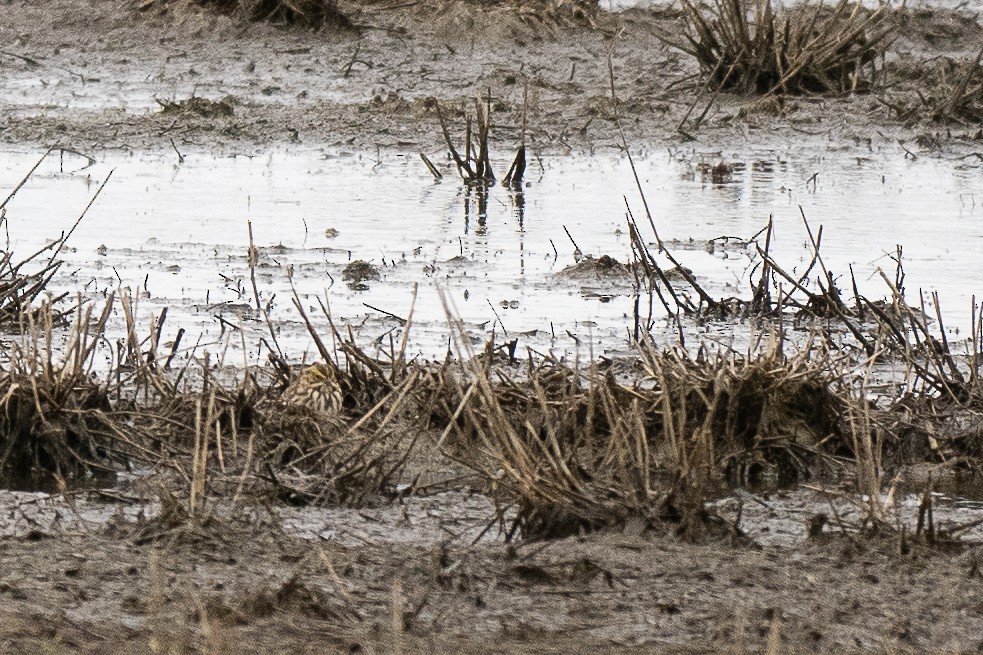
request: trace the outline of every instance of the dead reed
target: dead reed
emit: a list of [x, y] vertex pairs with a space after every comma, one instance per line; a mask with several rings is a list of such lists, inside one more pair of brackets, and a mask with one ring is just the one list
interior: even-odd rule
[[845, 390], [837, 394], [832, 385], [832, 356], [818, 345], [790, 358], [783, 355], [776, 339], [761, 354], [687, 352], [681, 348], [661, 350], [646, 342], [638, 349], [646, 376], [635, 383], [618, 382], [612, 374], [593, 367], [581, 371], [548, 357], [537, 363], [530, 359], [521, 378], [490, 374], [483, 357], [465, 368], [442, 367], [422, 400], [445, 433], [441, 443], [447, 453], [485, 477], [499, 505], [515, 512], [513, 529], [528, 538], [556, 537], [637, 521], [656, 529], [669, 528], [696, 540], [710, 534], [736, 536], [733, 526], [724, 525], [706, 510], [703, 503], [730, 486], [775, 486], [808, 479], [836, 456], [853, 454], [848, 426], [843, 422], [846, 409], [858, 401]]
[[115, 465], [126, 459], [115, 447], [116, 431], [108, 414], [110, 405], [107, 387], [91, 376], [94, 355], [109, 315], [108, 309], [93, 317], [92, 306], [77, 311], [67, 351], [63, 357], [54, 357], [53, 333], [59, 315], [47, 304], [42, 304], [36, 311], [23, 314], [22, 337], [13, 344], [9, 367], [0, 373], [0, 478], [7, 485], [24, 488], [49, 488], [81, 483], [89, 479], [111, 477]]
[[[15, 255], [8, 246], [0, 254], [0, 324], [14, 325], [24, 313], [29, 311], [31, 307], [47, 287], [49, 283], [62, 265], [62, 261], [56, 258], [57, 252], [63, 247], [65, 236], [22, 260], [14, 260]], [[0, 228], [6, 220], [0, 212]]]
[[873, 11], [862, 10], [860, 4], [839, 0], [832, 8], [819, 5], [797, 7], [786, 11], [775, 11], [771, 0], [712, 0], [707, 7], [689, 0], [682, 0], [687, 31], [681, 36], [661, 34], [662, 40], [696, 58], [712, 90], [732, 90], [744, 93], [762, 94], [843, 93], [865, 88], [873, 84], [876, 62], [888, 45], [894, 30], [882, 7]]
[[[53, 146], [45, 151], [31, 168], [0, 203], [0, 227], [8, 232], [8, 242], [0, 252], [0, 325], [16, 324], [47, 288], [48, 284], [62, 265], [59, 255], [69, 239], [81, 222], [111, 177], [112, 171], [98, 188], [89, 203], [69, 229], [37, 251], [22, 259], [17, 258], [10, 247], [6, 211], [7, 206], [52, 152], [59, 149]], [[57, 302], [68, 295], [64, 294], [48, 300], [47, 311], [53, 311]]]
[[463, 150], [463, 157], [455, 146], [438, 102], [434, 104], [446, 145], [461, 177], [467, 183], [478, 183], [488, 185], [494, 183], [495, 176], [491, 166], [488, 140], [491, 126], [491, 102], [490, 95], [484, 104], [477, 98], [474, 103], [475, 114], [466, 114], [466, 125]]
[[[64, 348], [56, 344], [58, 314], [48, 302], [20, 315], [21, 336], [0, 379], [0, 474], [9, 480], [24, 473], [32, 486], [74, 484], [114, 472], [128, 462], [140, 462], [178, 481], [160, 495], [169, 511], [146, 535], [151, 540], [210, 520], [215, 498], [274, 498], [293, 504], [361, 504], [414, 492], [415, 483], [408, 470], [429, 428], [440, 429], [435, 448], [482, 479], [510, 536], [549, 538], [626, 525], [672, 531], [689, 539], [741, 538], [740, 527], [715, 515], [706, 502], [734, 487], [777, 487], [812, 479], [829, 470], [850, 471], [858, 490], [869, 499], [869, 523], [880, 526], [888, 521], [879, 500], [887, 469], [903, 450], [902, 435], [936, 443], [926, 457], [981, 456], [983, 451], [969, 432], [947, 439], [928, 422], [913, 419], [911, 398], [871, 402], [866, 379], [879, 357], [896, 352], [909, 367], [910, 389], [940, 406], [976, 409], [983, 400], [979, 371], [983, 356], [983, 319], [974, 304], [970, 357], [960, 358], [948, 342], [937, 297], [932, 297], [937, 325], [932, 325], [923, 298], [920, 311], [905, 302], [903, 268], [883, 278], [892, 295], [888, 302], [870, 302], [853, 289], [853, 300], [845, 300], [819, 255], [822, 233], [807, 226], [813, 250], [811, 262], [794, 277], [770, 256], [771, 225], [764, 230], [749, 300], [740, 301], [743, 311], [767, 314], [804, 313], [842, 320], [865, 348], [837, 350], [819, 329], [795, 348], [786, 345], [780, 319], [773, 336], [742, 351], [658, 347], [643, 334], [632, 359], [640, 374], [620, 376], [597, 361], [584, 366], [530, 353], [519, 372], [515, 342], [437, 366], [420, 366], [406, 360], [413, 305], [402, 322], [403, 336], [373, 354], [337, 328], [325, 301], [320, 303], [321, 316], [311, 316], [295, 292], [293, 304], [315, 344], [320, 363], [333, 370], [343, 401], [333, 412], [287, 405], [281, 397], [296, 371], [284, 357], [268, 314], [271, 367], [246, 366], [228, 375], [222, 347], [216, 355], [193, 349], [180, 368], [171, 368], [179, 343], [161, 351], [166, 311], [146, 326], [139, 325], [136, 298], [125, 289], [98, 308], [79, 299]], [[711, 299], [669, 252], [664, 253], [680, 270], [661, 269], [630, 218], [637, 260], [630, 267], [637, 280], [645, 276], [668, 306], [670, 297], [697, 314], [739, 302]], [[115, 347], [108, 346], [107, 323], [114, 312], [123, 317], [125, 331]], [[701, 299], [689, 304], [671, 285], [689, 285]], [[909, 417], [903, 425], [891, 417], [900, 409]], [[269, 308], [254, 285], [256, 306]], [[868, 371], [857, 382], [857, 367]], [[96, 363], [107, 355], [108, 369]]]
[[943, 61], [939, 63], [939, 71], [929, 88], [924, 93], [919, 89], [915, 90], [919, 100], [906, 110], [895, 107], [900, 115], [927, 114], [932, 120], [940, 122], [953, 122], [979, 125], [983, 119], [983, 48], [974, 59], [961, 62]]
[[[493, 185], [496, 179], [490, 160], [490, 147], [489, 142], [492, 124], [491, 116], [493, 109], [491, 90], [489, 88], [484, 99], [474, 98], [474, 113], [465, 112], [465, 133], [462, 153], [455, 145], [438, 101], [432, 100], [449, 154], [455, 165], [462, 180], [470, 186], [485, 187]], [[525, 89], [523, 99], [523, 107], [521, 140], [515, 156], [503, 180], [504, 184], [515, 191], [521, 190], [526, 166], [526, 154], [525, 139], [527, 128], [528, 89]], [[440, 180], [442, 175], [425, 154], [421, 153], [422, 160], [436, 180]]]
[[[255, 435], [260, 464], [257, 474], [280, 498], [295, 504], [338, 504], [359, 505], [373, 498], [394, 494], [407, 462], [416, 448], [419, 435], [396, 424], [418, 374], [407, 367], [406, 352], [413, 313], [411, 306], [400, 343], [391, 342], [388, 361], [380, 361], [361, 348], [350, 330], [343, 336], [336, 327], [326, 303], [319, 302], [326, 331], [320, 332], [295, 291], [294, 305], [316, 346], [323, 363], [332, 369], [343, 398], [341, 414], [333, 416], [305, 407], [286, 407], [276, 401], [293, 373], [283, 359], [271, 354], [271, 360], [279, 375], [278, 389], [267, 401], [258, 404]], [[276, 334], [272, 327], [270, 337], [275, 341]]]

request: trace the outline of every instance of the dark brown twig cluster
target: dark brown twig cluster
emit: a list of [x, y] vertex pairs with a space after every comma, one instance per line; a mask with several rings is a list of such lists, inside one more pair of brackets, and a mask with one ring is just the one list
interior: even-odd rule
[[887, 20], [883, 9], [868, 12], [856, 4], [841, 0], [833, 7], [805, 6], [783, 12], [776, 12], [770, 0], [712, 0], [707, 8], [690, 0], [682, 0], [687, 28], [682, 38], [664, 33], [663, 40], [696, 58], [714, 90], [727, 89], [756, 94], [849, 92], [870, 84], [873, 79], [864, 79], [863, 73], [866, 66], [872, 71], [877, 59], [888, 45], [895, 28]]
[[898, 109], [900, 115], [904, 115], [928, 113], [932, 120], [940, 122], [952, 122], [974, 124], [983, 123], [983, 48], [974, 59], [958, 63], [947, 61], [942, 62], [939, 74], [934, 84], [924, 93], [920, 90], [916, 90], [919, 101], [907, 110]]
[[553, 359], [529, 364], [522, 378], [498, 377], [494, 381], [481, 361], [457, 374], [444, 368], [423, 401], [444, 431], [443, 443], [447, 452], [487, 478], [500, 505], [515, 508], [514, 527], [527, 537], [553, 537], [617, 525], [636, 518], [653, 527], [664, 525], [698, 539], [717, 522], [704, 510], [704, 502], [728, 485], [784, 484], [809, 478], [818, 459], [852, 451], [851, 440], [840, 418], [851, 399], [837, 396], [830, 385], [824, 356], [784, 358], [775, 343], [762, 355], [748, 358], [729, 353], [691, 355], [680, 349], [661, 351], [648, 344], [639, 349], [647, 376], [636, 384], [623, 384], [599, 370], [577, 371]]

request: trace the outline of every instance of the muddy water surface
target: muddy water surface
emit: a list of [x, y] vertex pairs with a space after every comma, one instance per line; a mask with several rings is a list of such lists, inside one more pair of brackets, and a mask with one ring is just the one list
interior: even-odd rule
[[[398, 317], [406, 317], [418, 286], [410, 352], [436, 357], [445, 353], [450, 333], [439, 287], [477, 344], [493, 330], [532, 347], [568, 351], [592, 345], [596, 353], [624, 347], [632, 323], [633, 291], [631, 279], [558, 275], [580, 255], [630, 260], [625, 214], [626, 202], [654, 244], [628, 160], [620, 153], [533, 159], [520, 193], [496, 185], [486, 193], [463, 186], [436, 153], [445, 178], [435, 183], [415, 152], [356, 153], [282, 149], [260, 155], [217, 158], [190, 152], [180, 164], [176, 154], [96, 153], [94, 165], [74, 154], [50, 155], [6, 207], [11, 248], [25, 254], [69, 228], [111, 170], [112, 178], [72, 237], [55, 288], [97, 297], [121, 286], [139, 289], [139, 314], [146, 325], [168, 307], [167, 336], [185, 327], [187, 346], [201, 335], [204, 343], [243, 328], [232, 341], [252, 351], [267, 328], [256, 308], [247, 255], [250, 223], [258, 253], [256, 283], [262, 307], [268, 305], [284, 350], [295, 359], [312, 346], [290, 302], [290, 278], [308, 307], [320, 314], [318, 299], [325, 300], [336, 318], [387, 347], [402, 334]], [[978, 159], [911, 157], [897, 144], [832, 147], [812, 137], [804, 147], [778, 152], [649, 151], [634, 156], [658, 234], [713, 295], [747, 297], [754, 249], [745, 243], [773, 216], [775, 224], [774, 256], [794, 273], [809, 259], [808, 239], [801, 212], [816, 232], [822, 225], [824, 261], [847, 291], [852, 265], [861, 291], [877, 298], [886, 294], [878, 269], [893, 277], [895, 244], [902, 246], [909, 296], [916, 299], [918, 290], [939, 290], [949, 326], [967, 325], [983, 241], [983, 167]], [[0, 187], [8, 193], [38, 158], [35, 150], [6, 151], [0, 166]], [[344, 267], [358, 258], [377, 267], [380, 279], [344, 280]], [[726, 176], [711, 175], [706, 168], [724, 161], [730, 167]], [[732, 326], [701, 327], [726, 335]]]

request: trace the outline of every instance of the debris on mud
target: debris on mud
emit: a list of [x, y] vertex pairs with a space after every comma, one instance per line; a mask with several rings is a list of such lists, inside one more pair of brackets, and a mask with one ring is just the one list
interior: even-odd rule
[[410, 110], [413, 105], [397, 92], [393, 91], [389, 91], [384, 97], [380, 94], [374, 95], [369, 104], [371, 108], [386, 111], [384, 112], [395, 114], [403, 114]]
[[200, 96], [193, 96], [185, 100], [176, 101], [156, 99], [161, 108], [161, 113], [165, 114], [186, 115], [194, 115], [206, 118], [226, 118], [234, 115], [234, 100], [230, 97], [215, 101]]
[[616, 259], [608, 255], [602, 255], [596, 259], [591, 255], [587, 255], [578, 262], [565, 268], [556, 274], [557, 278], [579, 281], [603, 280], [608, 281], [625, 281], [629, 283], [633, 280], [630, 267], [620, 262]]
[[973, 59], [957, 62], [947, 59], [936, 62], [934, 71], [927, 66], [921, 66], [920, 77], [923, 85], [911, 100], [895, 99], [881, 99], [882, 103], [891, 108], [900, 119], [908, 121], [915, 117], [925, 115], [935, 122], [979, 125], [983, 120], [983, 48]]
[[708, 180], [713, 184], [720, 185], [732, 182], [734, 173], [739, 167], [723, 161], [713, 164], [709, 164], [701, 162], [697, 166], [697, 170], [704, 180]]
[[363, 290], [368, 288], [367, 282], [381, 279], [381, 275], [378, 267], [364, 260], [354, 260], [345, 266], [342, 273], [342, 279], [348, 281], [350, 286], [355, 289]]

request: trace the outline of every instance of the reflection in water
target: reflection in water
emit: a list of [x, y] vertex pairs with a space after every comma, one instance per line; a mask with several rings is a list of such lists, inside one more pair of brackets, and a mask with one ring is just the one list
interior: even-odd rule
[[518, 228], [517, 232], [519, 240], [519, 272], [521, 277], [525, 278], [525, 196], [520, 186], [510, 193], [514, 215], [517, 222]]
[[464, 205], [464, 233], [468, 234], [472, 215], [476, 216], [476, 226], [475, 234], [482, 237], [486, 235], [487, 227], [489, 190], [492, 186], [486, 182], [476, 182], [471, 184], [465, 184]]
[[[180, 165], [172, 157], [101, 155], [95, 164], [55, 156], [45, 162], [6, 208], [11, 244], [16, 252], [28, 252], [69, 227], [111, 168], [117, 172], [72, 238], [59, 289], [97, 293], [122, 285], [150, 289], [138, 308], [145, 319], [169, 307], [169, 323], [176, 329], [219, 334], [221, 308], [243, 303], [248, 220], [264, 256], [256, 273], [265, 302], [275, 295], [274, 320], [294, 321], [285, 269], [292, 265], [297, 292], [317, 311], [317, 298], [327, 296], [336, 319], [374, 324], [363, 302], [404, 316], [416, 282], [420, 284], [415, 320], [414, 342], [424, 351], [443, 353], [446, 347], [445, 312], [433, 284], [445, 286], [465, 324], [479, 326], [494, 319], [489, 302], [511, 332], [571, 335], [559, 348], [571, 347], [575, 338], [620, 347], [633, 330], [632, 315], [657, 326], [664, 309], [635, 308], [631, 287], [584, 291], [578, 280], [557, 282], [553, 275], [574, 261], [576, 247], [563, 232], [568, 229], [585, 255], [630, 261], [632, 247], [625, 228], [625, 196], [637, 216], [641, 208], [630, 167], [621, 156], [538, 158], [539, 175], [522, 188], [463, 186], [452, 173], [437, 184], [418, 158], [384, 151], [365, 156], [297, 150], [264, 156], [215, 159], [190, 153]], [[863, 149], [864, 163], [858, 166], [855, 151], [831, 151], [816, 144], [790, 152], [703, 153], [692, 150], [636, 158], [638, 172], [659, 233], [712, 296], [747, 295], [751, 262], [748, 247], [707, 248], [707, 241], [727, 236], [736, 245], [760, 230], [772, 215], [775, 223], [774, 257], [798, 275], [809, 258], [803, 212], [814, 230], [823, 225], [823, 252], [827, 267], [844, 275], [853, 266], [861, 292], [879, 298], [885, 294], [878, 267], [892, 272], [896, 244], [903, 246], [910, 293], [922, 286], [940, 290], [949, 325], [965, 324], [983, 242], [976, 196], [983, 192], [980, 162], [921, 158], [911, 162], [895, 144]], [[331, 284], [355, 258], [379, 265], [383, 276], [362, 292]], [[36, 160], [38, 152], [7, 152], [0, 167], [0, 196], [11, 190]], [[714, 183], [696, 172], [700, 163], [729, 165], [729, 178]], [[285, 327], [285, 337], [306, 341], [305, 331]], [[644, 220], [641, 238], [654, 240]], [[262, 330], [246, 321], [243, 329]]]

